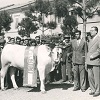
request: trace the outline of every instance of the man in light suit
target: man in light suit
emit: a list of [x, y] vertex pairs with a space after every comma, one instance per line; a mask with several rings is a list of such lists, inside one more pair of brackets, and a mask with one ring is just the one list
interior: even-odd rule
[[97, 32], [98, 34], [98, 28], [94, 26], [93, 28], [92, 26], [90, 31], [92, 39], [91, 40], [88, 45], [88, 51], [86, 59], [86, 63], [88, 72], [89, 86], [90, 84], [91, 92], [89, 94], [94, 96], [92, 97], [99, 96], [100, 94], [100, 36], [98, 36]]
[[86, 75], [85, 71], [86, 73], [85, 68], [85, 43], [86, 43], [84, 39], [81, 39], [81, 31], [79, 30], [78, 29], [75, 33], [76, 38], [71, 41], [73, 53], [72, 58], [73, 67], [74, 77], [74, 87], [73, 91], [77, 91], [77, 90], [81, 89], [82, 92], [85, 92], [86, 88]]

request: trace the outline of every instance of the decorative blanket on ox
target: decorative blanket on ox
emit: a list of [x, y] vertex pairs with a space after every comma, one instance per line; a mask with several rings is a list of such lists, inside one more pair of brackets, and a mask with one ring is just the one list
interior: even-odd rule
[[36, 58], [36, 51], [35, 51], [37, 47], [36, 48], [32, 47], [26, 47], [25, 52], [24, 64], [24, 68], [23, 81], [23, 86], [26, 86], [37, 87], [37, 71]]

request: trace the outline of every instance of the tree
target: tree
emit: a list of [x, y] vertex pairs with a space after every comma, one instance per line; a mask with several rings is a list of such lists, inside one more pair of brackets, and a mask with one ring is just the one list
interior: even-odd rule
[[70, 15], [69, 15], [65, 17], [63, 21], [63, 25], [61, 25], [61, 28], [64, 34], [70, 34], [73, 38], [74, 36], [74, 29], [75, 31], [77, 24], [78, 26], [78, 23], [75, 17]]
[[2, 34], [2, 30], [8, 31], [12, 28], [10, 26], [13, 20], [12, 19], [12, 18], [9, 13], [5, 11], [1, 11], [0, 14], [0, 34]]
[[68, 0], [54, 0], [54, 6], [55, 8], [54, 12], [56, 16], [56, 17], [61, 18], [63, 18], [63, 25], [62, 23], [61, 28], [64, 34], [71, 34], [69, 35], [74, 36], [74, 32], [73, 32], [78, 24], [77, 20], [76, 20], [75, 16], [69, 15], [70, 2], [69, 4]]
[[62, 18], [60, 17], [65, 17], [65, 16], [69, 15], [69, 10], [68, 12], [69, 5], [67, 1], [68, 0], [54, 0], [55, 12], [55, 14], [56, 16]]
[[37, 1], [33, 4], [35, 5], [29, 5], [29, 7], [28, 11], [25, 11], [25, 16], [27, 17], [23, 19], [19, 25], [21, 27], [19, 31], [19, 34], [23, 36], [25, 35], [25, 34], [29, 36], [30, 34], [38, 30], [41, 30], [44, 35], [44, 32], [49, 29], [55, 29], [57, 25], [56, 22], [52, 21], [45, 23], [44, 22], [44, 17], [48, 17], [47, 16], [52, 14], [52, 12], [51, 5], [49, 1], [39, 0], [35, 0]]
[[28, 17], [25, 18], [23, 18], [21, 22], [21, 23], [18, 24], [18, 27], [21, 29], [18, 30], [18, 34], [22, 37], [26, 36], [29, 37], [31, 36], [29, 35], [35, 31], [37, 31], [38, 27], [38, 24], [33, 21], [31, 21], [33, 20]]
[[70, 6], [74, 6], [73, 9], [74, 13], [76, 13], [81, 19], [82, 17], [83, 23], [83, 34], [84, 32], [83, 36], [84, 40], [86, 36], [85, 32], [86, 34], [86, 26], [87, 18], [93, 18], [93, 17], [95, 14], [96, 12], [99, 16], [100, 12], [100, 9], [99, 11], [98, 5], [100, 4], [100, 0], [68, 0], [70, 4]]
[[[37, 20], [39, 23], [39, 30], [43, 31], [42, 32], [43, 35], [46, 30], [51, 29], [51, 30], [56, 28], [57, 26], [56, 22], [55, 21], [51, 21], [46, 23], [44, 23], [45, 17], [49, 17], [47, 16], [53, 14], [52, 4], [53, 3], [49, 2], [49, 0], [36, 0], [35, 5], [34, 5], [32, 10], [30, 10], [34, 12], [35, 11], [41, 15], [38, 16], [38, 20]], [[33, 9], [34, 9], [34, 10], [33, 11]]]

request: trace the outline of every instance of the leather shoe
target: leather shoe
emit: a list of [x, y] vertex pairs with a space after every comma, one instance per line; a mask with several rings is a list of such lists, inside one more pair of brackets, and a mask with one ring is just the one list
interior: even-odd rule
[[87, 90], [83, 89], [80, 91], [84, 92]]
[[73, 81], [71, 80], [69, 80], [69, 83], [73, 83]]
[[60, 80], [60, 82], [66, 82], [66, 80]]
[[81, 90], [79, 88], [74, 88], [73, 91]]
[[94, 92], [90, 92], [89, 95], [94, 95]]
[[100, 93], [95, 93], [94, 92], [93, 97], [96, 97], [100, 95]]

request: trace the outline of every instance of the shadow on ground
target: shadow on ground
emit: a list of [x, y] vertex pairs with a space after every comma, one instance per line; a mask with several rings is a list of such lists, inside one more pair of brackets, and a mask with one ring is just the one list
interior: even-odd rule
[[[59, 84], [57, 83], [53, 83], [51, 84], [47, 84], [45, 85], [46, 89], [46, 91], [48, 91], [53, 89], [57, 89], [68, 90], [66, 89], [70, 88], [74, 86], [73, 84], [63, 83]], [[34, 88], [28, 91], [29, 92], [40, 92], [40, 84], [38, 84], [37, 88]]]

